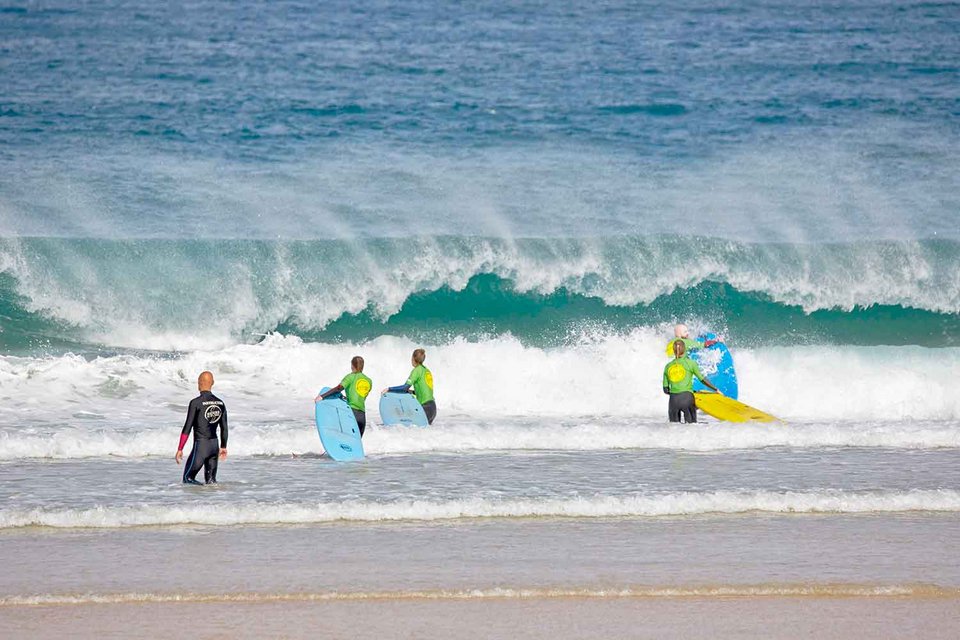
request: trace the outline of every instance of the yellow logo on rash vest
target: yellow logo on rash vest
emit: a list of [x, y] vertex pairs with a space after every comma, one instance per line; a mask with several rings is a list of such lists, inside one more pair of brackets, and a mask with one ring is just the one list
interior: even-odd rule
[[371, 383], [367, 380], [362, 378], [356, 382], [356, 390], [359, 396], [363, 398], [367, 397], [371, 390]]
[[679, 383], [687, 376], [687, 369], [678, 363], [676, 363], [668, 367], [667, 376], [670, 381], [674, 383]]
[[425, 380], [428, 387], [432, 390], [434, 386], [433, 377], [431, 372], [427, 371], [424, 377]]

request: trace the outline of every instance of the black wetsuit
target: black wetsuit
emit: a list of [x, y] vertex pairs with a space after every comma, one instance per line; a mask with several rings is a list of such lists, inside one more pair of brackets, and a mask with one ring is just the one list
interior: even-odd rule
[[[184, 468], [183, 483], [199, 484], [195, 478], [202, 466], [204, 470], [205, 483], [216, 483], [219, 448], [227, 449], [228, 430], [227, 411], [224, 403], [209, 391], [204, 391], [190, 402], [185, 423], [182, 432], [182, 437], [188, 436], [192, 428], [194, 437], [193, 447]], [[218, 444], [217, 433], [218, 426], [220, 430], [220, 439]]]
[[422, 404], [425, 414], [428, 420], [428, 424], [432, 424], [436, 416], [437, 412], [437, 406], [435, 400], [430, 400]]
[[360, 435], [363, 436], [365, 429], [365, 411], [361, 411], [351, 407], [352, 410], [358, 425]]
[[672, 393], [669, 398], [668, 413], [669, 422], [681, 422], [681, 415], [686, 423], [697, 423], [697, 411], [694, 394], [688, 391], [678, 393]]

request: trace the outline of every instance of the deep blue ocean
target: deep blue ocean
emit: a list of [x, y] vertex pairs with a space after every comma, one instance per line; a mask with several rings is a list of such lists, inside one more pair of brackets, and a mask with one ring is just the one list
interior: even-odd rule
[[537, 345], [565, 344], [587, 331], [619, 332], [687, 318], [728, 332], [731, 342], [960, 345], [960, 7], [954, 2], [639, 2], [322, 2], [203, 2], [7, 2], [0, 12], [0, 344], [13, 351], [113, 348], [190, 348], [179, 336], [201, 334], [219, 344], [250, 342], [271, 330], [322, 341], [365, 340], [384, 334], [436, 341], [510, 333]]

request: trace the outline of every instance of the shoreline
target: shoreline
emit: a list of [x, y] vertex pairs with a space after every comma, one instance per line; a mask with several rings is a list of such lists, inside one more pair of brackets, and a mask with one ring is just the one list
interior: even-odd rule
[[199, 592], [136, 592], [90, 593], [0, 596], [0, 611], [25, 607], [76, 607], [104, 605], [171, 604], [248, 604], [372, 602], [477, 602], [590, 600], [597, 601], [620, 600], [626, 601], [744, 599], [840, 599], [953, 600], [960, 603], [960, 588], [923, 583], [893, 584], [818, 583], [771, 584], [742, 584], [670, 586], [633, 586], [598, 588], [550, 588], [536, 587], [414, 590], [408, 591], [248, 592], [203, 593]]
[[312, 602], [157, 602], [62, 605], [24, 605], [0, 607], [0, 635], [43, 639], [64, 637], [87, 638], [120, 635], [129, 638], [151, 638], [188, 629], [193, 637], [283, 637], [288, 638], [345, 637], [374, 634], [379, 638], [439, 637], [461, 640], [495, 637], [522, 637], [534, 640], [562, 640], [568, 638], [653, 637], [657, 638], [740, 637], [800, 638], [900, 637], [953, 638], [960, 632], [960, 598], [883, 596], [821, 597], [780, 596], [619, 598], [595, 598], [566, 596], [472, 600], [379, 599]]

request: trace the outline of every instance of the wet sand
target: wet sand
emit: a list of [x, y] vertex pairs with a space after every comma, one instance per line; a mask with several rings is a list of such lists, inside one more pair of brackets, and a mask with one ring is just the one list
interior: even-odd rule
[[216, 602], [10, 606], [0, 608], [0, 637], [15, 638], [189, 637], [198, 638], [443, 638], [458, 640], [481, 638], [523, 638], [534, 640], [637, 638], [817, 638], [822, 640], [856, 638], [955, 638], [960, 636], [960, 600], [955, 598], [881, 597], [824, 598], [820, 597], [686, 597], [674, 598], [516, 598], [475, 601], [411, 599], [378, 599], [362, 601], [239, 603]]
[[[396, 524], [356, 526], [136, 528], [116, 531], [23, 529], [0, 536], [0, 638], [186, 637], [223, 638], [518, 638], [561, 640], [568, 638], [960, 638], [960, 587], [955, 514], [887, 516], [726, 517], [589, 521], [487, 521], [456, 525]], [[325, 551], [348, 539], [355, 552], [337, 555]]]

